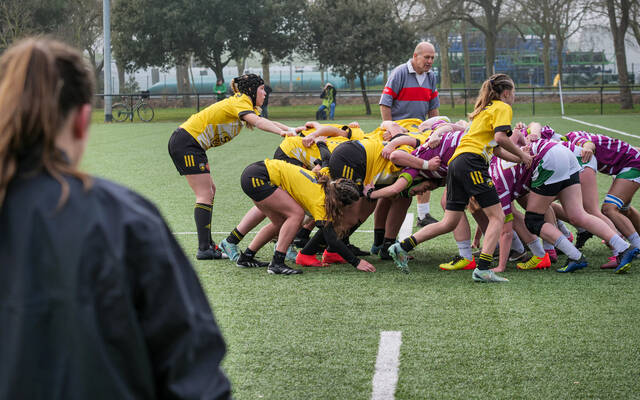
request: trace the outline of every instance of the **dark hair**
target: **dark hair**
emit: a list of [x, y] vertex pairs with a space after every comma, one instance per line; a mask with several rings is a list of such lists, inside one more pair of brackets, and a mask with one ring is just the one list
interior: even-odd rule
[[94, 90], [93, 72], [84, 60], [80, 52], [58, 41], [46, 38], [29, 38], [12, 45], [0, 58], [0, 133], [0, 207], [4, 201], [8, 184], [15, 176], [20, 159], [28, 157], [36, 162], [35, 168], [43, 168], [61, 184], [62, 188], [59, 206], [63, 204], [68, 196], [68, 183], [61, 177], [64, 173], [81, 179], [87, 188], [90, 183], [89, 177], [69, 164], [65, 157], [55, 146], [55, 142], [70, 112], [80, 106], [91, 103]]
[[484, 81], [481, 87], [480, 91], [476, 100], [473, 112], [469, 114], [469, 119], [473, 119], [477, 115], [493, 100], [499, 100], [503, 91], [508, 90], [513, 90], [515, 86], [512, 79], [507, 74], [494, 74], [489, 79]]
[[256, 102], [257, 92], [259, 86], [264, 85], [264, 80], [259, 76], [255, 74], [246, 74], [239, 77], [233, 78], [231, 84], [232, 90], [236, 93], [242, 93], [247, 95], [251, 98], [253, 106], [256, 106]]
[[342, 226], [342, 224], [338, 224], [341, 228], [336, 227], [335, 223], [341, 221], [343, 214], [343, 208], [359, 200], [360, 196], [360, 190], [355, 182], [351, 180], [343, 178], [333, 180], [327, 175], [320, 173], [317, 176], [317, 182], [323, 186], [325, 193], [325, 212], [328, 220], [334, 222], [334, 226], [338, 234], [343, 234], [347, 227]]

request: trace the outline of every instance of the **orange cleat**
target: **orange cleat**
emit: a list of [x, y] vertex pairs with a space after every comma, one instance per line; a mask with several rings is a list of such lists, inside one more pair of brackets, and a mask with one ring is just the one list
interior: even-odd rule
[[326, 250], [325, 250], [322, 256], [322, 262], [328, 264], [336, 263], [339, 264], [343, 264], [348, 262], [338, 253], [330, 252]]
[[518, 263], [517, 268], [521, 270], [546, 269], [550, 267], [551, 263], [549, 253], [546, 253], [544, 257], [532, 256], [527, 262], [523, 263]]
[[296, 257], [295, 262], [297, 265], [309, 267], [326, 267], [329, 265], [317, 259], [315, 255], [307, 255], [303, 254], [299, 251]]

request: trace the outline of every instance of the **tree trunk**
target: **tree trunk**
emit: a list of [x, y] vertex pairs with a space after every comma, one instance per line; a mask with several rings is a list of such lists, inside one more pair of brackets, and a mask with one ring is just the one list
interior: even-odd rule
[[190, 107], [191, 98], [189, 94], [190, 90], [189, 73], [189, 64], [180, 64], [176, 66], [176, 74], [177, 92], [182, 94], [183, 102], [184, 107]]
[[369, 101], [367, 94], [365, 83], [364, 73], [360, 72], [359, 77], [361, 85], [361, 90], [365, 106], [366, 111], [366, 115], [371, 115], [371, 109]]
[[495, 59], [495, 43], [497, 34], [494, 32], [488, 32], [485, 36], [485, 47], [486, 45], [485, 59], [486, 77], [488, 78], [495, 73], [494, 63]]
[[262, 78], [264, 81], [266, 85], [271, 86], [270, 81], [270, 73], [269, 68], [270, 66], [271, 58], [268, 52], [263, 50], [262, 53], [262, 58], [261, 62], [262, 68]]
[[440, 28], [443, 30], [437, 33], [437, 38], [439, 46], [439, 53], [441, 69], [440, 72], [440, 88], [447, 89], [451, 88], [451, 81], [449, 61], [448, 54], [449, 49], [448, 38], [448, 29], [444, 28]]
[[551, 76], [550, 59], [550, 37], [548, 33], [544, 33], [542, 38], [543, 44], [542, 57], [544, 72], [544, 85], [548, 87], [552, 84]]
[[463, 52], [464, 68], [464, 78], [465, 88], [470, 88], [472, 83], [470, 59], [469, 49], [468, 45], [467, 34], [467, 26], [466, 22], [461, 22], [461, 36]]
[[[244, 74], [246, 59], [246, 57], [239, 57], [235, 59], [237, 70], [238, 77]], [[223, 78], [222, 77], [222, 70], [220, 74], [221, 75], [216, 74], [217, 79]]]
[[556, 46], [557, 68], [557, 73], [560, 77], [560, 81], [562, 82], [563, 72], [563, 52], [564, 40], [557, 35], [556, 36]]
[[618, 26], [614, 0], [607, 0], [607, 8], [610, 22], [610, 26], [613, 37], [618, 73], [618, 83], [620, 86], [620, 104], [622, 109], [633, 109], [633, 102], [631, 90], [629, 83], [626, 57], [625, 40], [625, 35], [627, 31], [629, 20], [629, 1], [625, 0], [621, 0], [621, 8], [620, 23]]
[[125, 87], [125, 68], [123, 64], [117, 59], [115, 60], [116, 64], [116, 67], [117, 71], [119, 88], [118, 92], [120, 93], [124, 93]]
[[324, 68], [322, 68], [320, 69], [321, 79], [321, 87], [324, 88], [325, 84], [325, 72]]
[[385, 65], [383, 71], [383, 81], [385, 86], [388, 80], [388, 67], [389, 66]]

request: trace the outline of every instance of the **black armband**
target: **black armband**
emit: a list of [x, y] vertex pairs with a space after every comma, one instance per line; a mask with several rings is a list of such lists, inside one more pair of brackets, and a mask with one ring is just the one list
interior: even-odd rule
[[513, 134], [512, 129], [510, 125], [502, 125], [504, 126], [499, 126], [495, 128], [494, 127], [494, 132], [496, 133], [500, 131], [505, 132], [508, 138], [509, 137]]
[[374, 201], [376, 199], [372, 199], [371, 196], [372, 193], [375, 189], [375, 187], [370, 187], [365, 194], [366, 199], [370, 201]]

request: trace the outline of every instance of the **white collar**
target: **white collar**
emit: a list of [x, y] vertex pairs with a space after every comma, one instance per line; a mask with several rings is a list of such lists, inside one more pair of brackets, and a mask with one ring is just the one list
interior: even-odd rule
[[412, 59], [409, 59], [406, 64], [408, 68], [409, 73], [417, 74], [414, 68], [413, 67], [412, 63]]

